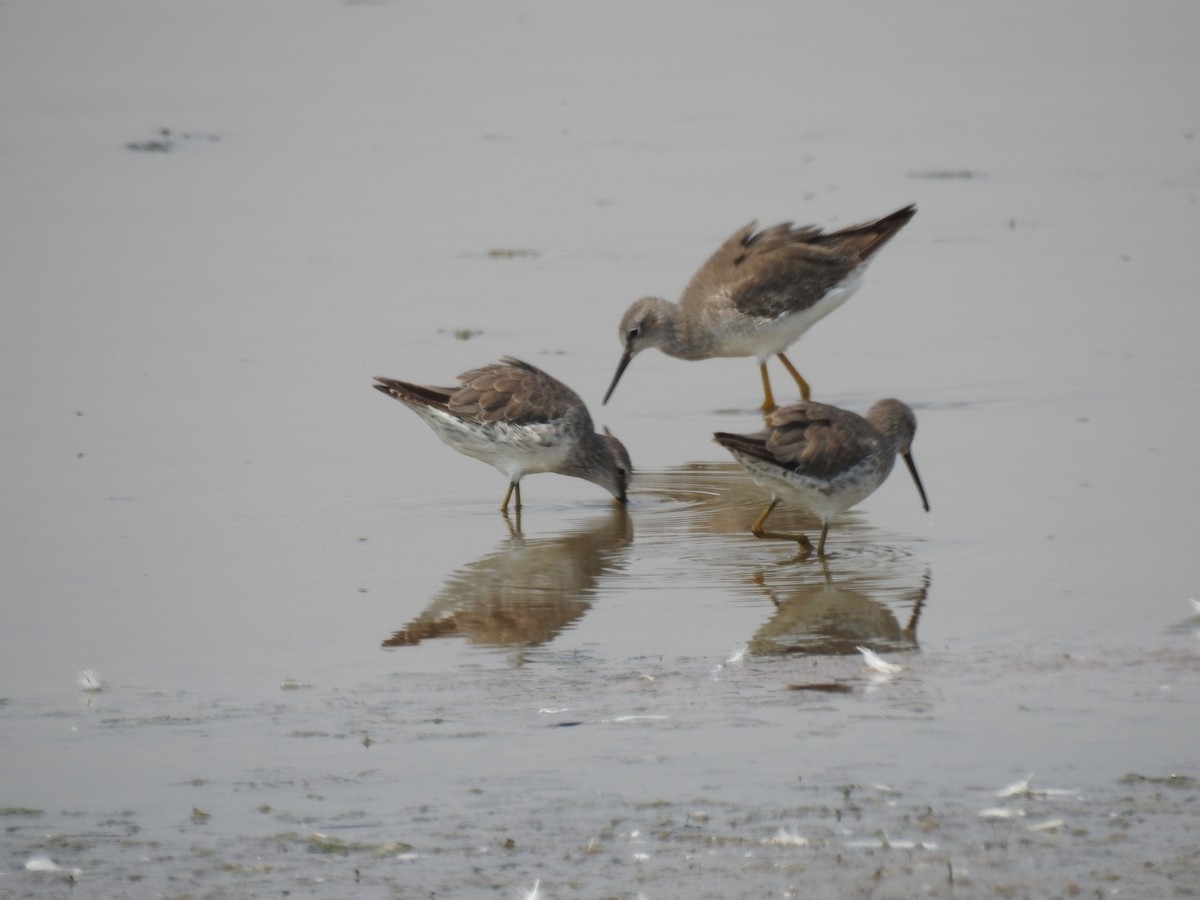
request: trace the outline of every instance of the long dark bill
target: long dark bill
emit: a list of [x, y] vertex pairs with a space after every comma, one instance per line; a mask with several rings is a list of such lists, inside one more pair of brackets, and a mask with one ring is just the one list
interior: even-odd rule
[[602, 405], [606, 404], [617, 385], [623, 373], [633, 358], [633, 354], [627, 350], [623, 354], [620, 361], [612, 381], [602, 401]]
[[902, 456], [915, 483], [921, 498], [922, 503], [925, 511], [928, 512], [930, 508], [922, 483], [911, 455], [905, 452]]

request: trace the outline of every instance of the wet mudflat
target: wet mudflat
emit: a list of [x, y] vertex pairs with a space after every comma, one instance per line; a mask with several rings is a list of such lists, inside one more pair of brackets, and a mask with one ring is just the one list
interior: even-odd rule
[[[1172, 897], [1196, 893], [1200, 644], [1194, 545], [1197, 375], [1194, 245], [1200, 222], [1191, 6], [1129, 19], [1120, 4], [966, 10], [937, 5], [808, 11], [773, 3], [697, 13], [683, 5], [617, 12], [534, 5], [487, 7], [466, 29], [448, 9], [316, 2], [282, 11], [217, 3], [191, 9], [63, 3], [15, 3], [0, 13], [5, 121], [0, 415], [4, 420], [0, 645], [0, 895], [18, 897], [506, 897], [807, 897]], [[827, 565], [748, 532], [767, 499], [709, 436], [758, 428], [759, 380], [751, 359], [683, 363], [650, 351], [635, 359], [607, 407], [598, 403], [617, 363], [619, 314], [641, 294], [673, 296], [716, 243], [750, 219], [848, 225], [911, 203], [920, 211], [873, 264], [859, 293], [793, 348], [817, 398], [861, 412], [885, 395], [911, 403], [919, 421], [914, 451], [933, 509], [926, 515], [903, 470], [831, 528]], [[638, 470], [627, 511], [585, 481], [538, 475], [524, 482], [521, 520], [501, 518], [502, 476], [445, 448], [413, 414], [369, 389], [373, 374], [435, 383], [510, 353], [571, 384], [629, 448]], [[771, 527], [816, 535], [813, 519], [781, 506]], [[901, 669], [869, 668], [859, 646]]]

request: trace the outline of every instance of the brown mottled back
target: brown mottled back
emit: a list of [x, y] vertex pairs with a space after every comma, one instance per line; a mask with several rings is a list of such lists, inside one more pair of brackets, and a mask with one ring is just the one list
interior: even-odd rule
[[683, 306], [702, 305], [718, 294], [726, 293], [732, 306], [746, 315], [770, 319], [804, 309], [816, 303], [877, 251], [915, 215], [915, 206], [909, 206], [880, 219], [827, 234], [818, 226], [796, 226], [787, 222], [756, 231], [756, 223], [752, 222], [731, 236], [699, 269], [684, 289], [679, 303]]
[[540, 369], [513, 357], [504, 357], [500, 363], [471, 370], [459, 376], [460, 386], [447, 398], [446, 407], [452, 413], [484, 423], [502, 421], [524, 424], [549, 422], [566, 416], [573, 408], [584, 409], [583, 403], [573, 391]]
[[822, 478], [828, 478], [853, 466], [881, 448], [883, 442], [877, 431], [866, 420], [854, 413], [830, 405], [814, 402], [802, 402], [778, 409], [771, 417], [771, 426], [766, 433], [765, 448], [778, 462], [796, 471]]

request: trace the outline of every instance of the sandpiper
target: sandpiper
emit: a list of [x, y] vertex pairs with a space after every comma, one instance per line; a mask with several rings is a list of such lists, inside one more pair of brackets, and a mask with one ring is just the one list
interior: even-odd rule
[[634, 355], [647, 348], [657, 347], [670, 356], [690, 360], [724, 357], [755, 356], [759, 362], [764, 394], [763, 412], [776, 409], [766, 363], [775, 354], [798, 384], [803, 400], [811, 398], [810, 387], [783, 352], [813, 325], [847, 300], [858, 288], [869, 259], [916, 214], [913, 204], [877, 220], [828, 233], [816, 226], [797, 227], [788, 222], [757, 231], [755, 221], [733, 234], [690, 279], [677, 304], [658, 297], [645, 297], [632, 304], [621, 319], [619, 334], [625, 351], [602, 402], [606, 403]]
[[584, 402], [573, 390], [531, 364], [506, 356], [500, 362], [462, 373], [456, 387], [437, 387], [413, 384], [376, 376], [375, 388], [397, 399], [419, 414], [444, 442], [460, 452], [494, 466], [510, 480], [500, 510], [505, 513], [514, 494], [516, 510], [521, 510], [520, 479], [529, 473], [550, 472], [583, 478], [608, 490], [623, 505], [632, 471], [631, 459], [622, 443], [608, 432], [597, 434]]
[[823, 525], [816, 554], [823, 559], [829, 525], [834, 516], [854, 506], [875, 491], [890, 474], [897, 454], [902, 456], [914, 480], [926, 512], [930, 506], [910, 452], [916, 428], [916, 418], [910, 407], [896, 399], [883, 399], [872, 406], [865, 418], [847, 410], [815, 402], [802, 402], [778, 409], [769, 418], [769, 427], [755, 434], [714, 433], [714, 440], [726, 448], [760, 485], [772, 492], [772, 501], [753, 524], [751, 531], [758, 538], [784, 538], [798, 541], [806, 555], [814, 550], [807, 536], [765, 532], [764, 521], [782, 499], [792, 500], [821, 519]]

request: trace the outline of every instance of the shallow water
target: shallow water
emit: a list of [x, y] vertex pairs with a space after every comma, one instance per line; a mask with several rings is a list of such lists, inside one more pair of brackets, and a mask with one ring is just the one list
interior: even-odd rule
[[[1195, 456], [1199, 318], [1192, 248], [1200, 229], [1194, 6], [1170, 3], [1133, 18], [1122, 4], [860, 5], [810, 10], [790, 4], [624, 7], [498, 4], [460, 12], [392, 3], [88, 4], [11, 2], [0, 13], [0, 104], [10, 128], [0, 152], [3, 318], [0, 682], [0, 896], [366, 896], [606, 897], [1186, 896], [1200, 880], [1194, 833], [1200, 788]], [[649, 351], [635, 359], [607, 407], [598, 405], [620, 353], [615, 327], [627, 303], [648, 292], [674, 296], [708, 251], [750, 218], [847, 225], [917, 201], [920, 212], [875, 261], [862, 289], [790, 354], [821, 399], [862, 412], [883, 395], [911, 402], [920, 421], [914, 451], [932, 506], [926, 515], [903, 470], [831, 528], [827, 566], [748, 532], [767, 499], [709, 438], [714, 430], [756, 430], [759, 381], [752, 360], [677, 361]], [[372, 374], [436, 382], [507, 353], [526, 358], [572, 385], [629, 448], [638, 470], [627, 511], [589, 483], [545, 475], [526, 480], [520, 521], [499, 515], [503, 477], [445, 448], [414, 415], [369, 389]], [[771, 525], [815, 533], [813, 520], [784, 506]], [[858, 645], [904, 668], [887, 678], [866, 667]], [[79, 671], [95, 670], [101, 690], [81, 690]], [[793, 396], [786, 374], [773, 367], [777, 396]]]

